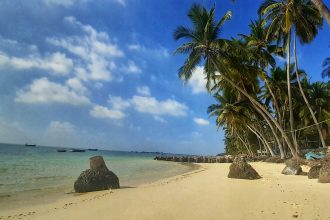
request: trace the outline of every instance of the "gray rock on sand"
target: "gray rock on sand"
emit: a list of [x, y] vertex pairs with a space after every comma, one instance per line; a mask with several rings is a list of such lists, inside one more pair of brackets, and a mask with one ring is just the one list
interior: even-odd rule
[[320, 170], [322, 166], [320, 165], [322, 164], [319, 164], [312, 166], [309, 171], [308, 174], [308, 178], [311, 179], [318, 179], [319, 177]]
[[83, 171], [75, 182], [74, 184], [74, 188], [76, 192], [87, 192], [103, 190], [110, 189], [115, 189], [120, 188], [119, 180], [117, 176], [112, 171], [108, 170], [107, 166], [106, 166], [102, 156], [96, 156], [90, 158], [90, 169]]
[[328, 156], [322, 159], [321, 161], [321, 165], [322, 167], [320, 169], [319, 174], [319, 178], [318, 182], [323, 183], [330, 183], [330, 157], [328, 154]]
[[262, 178], [261, 177], [251, 165], [247, 163], [244, 157], [236, 157], [231, 165], [230, 164], [228, 178], [243, 179], [247, 179], [251, 180], [256, 179]]
[[287, 175], [298, 175], [302, 174], [302, 169], [300, 165], [299, 166], [299, 161], [298, 161], [294, 159], [290, 159], [285, 161], [286, 167], [282, 170], [282, 174]]

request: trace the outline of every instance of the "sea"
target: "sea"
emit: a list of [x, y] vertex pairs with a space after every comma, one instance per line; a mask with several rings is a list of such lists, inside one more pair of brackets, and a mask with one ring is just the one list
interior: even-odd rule
[[74, 192], [73, 185], [75, 181], [81, 172], [89, 168], [89, 158], [93, 156], [103, 156], [107, 167], [119, 177], [121, 187], [135, 187], [142, 184], [149, 183], [165, 178], [191, 171], [194, 167], [177, 163], [152, 160], [158, 154], [154, 153], [146, 153], [115, 151], [100, 150], [96, 151], [74, 152], [57, 152], [57, 150], [63, 148], [37, 146], [35, 147], [28, 147], [24, 145], [0, 144], [0, 210], [9, 210], [32, 205], [36, 205], [54, 201], [64, 197], [77, 196]]

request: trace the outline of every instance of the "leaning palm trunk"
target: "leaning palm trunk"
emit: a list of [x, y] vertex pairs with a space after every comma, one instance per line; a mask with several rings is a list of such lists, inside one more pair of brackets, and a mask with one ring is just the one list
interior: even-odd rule
[[322, 18], [323, 16], [329, 25], [330, 25], [330, 12], [328, 8], [324, 3], [322, 0], [311, 0], [318, 9], [322, 16]]
[[275, 157], [275, 154], [268, 143], [266, 138], [264, 137], [262, 133], [257, 131], [258, 130], [253, 127], [248, 125], [247, 124], [247, 128], [255, 134], [264, 144], [265, 148], [267, 148], [270, 153], [272, 157]]
[[298, 146], [294, 132], [293, 133], [294, 127], [293, 111], [292, 102], [291, 88], [290, 69], [290, 58], [291, 40], [291, 30], [289, 30], [288, 35], [288, 41], [286, 46], [287, 58], [287, 83], [288, 97], [289, 107], [290, 127], [290, 131], [295, 149], [297, 152], [298, 150]]
[[282, 120], [280, 114], [279, 106], [278, 105], [277, 100], [271, 88], [267, 79], [267, 75], [264, 80], [265, 83], [272, 97], [272, 99], [276, 112], [278, 112], [278, 121], [281, 121]]
[[249, 148], [245, 142], [241, 137], [239, 134], [236, 134], [239, 139], [245, 147], [249, 155], [252, 156], [252, 152]]
[[310, 112], [315, 125], [318, 131], [320, 140], [321, 140], [322, 146], [324, 148], [328, 147], [326, 146], [322, 132], [317, 119], [316, 118], [313, 111], [303, 90], [300, 80], [298, 69], [298, 64], [296, 50], [296, 30], [294, 33], [294, 51], [295, 67], [295, 71], [297, 80], [301, 94]]
[[[237, 85], [228, 77], [224, 74], [222, 73], [221, 75], [225, 81], [226, 81], [234, 88], [240, 92], [252, 102], [250, 103], [252, 103], [262, 110], [266, 115], [278, 129], [288, 145], [289, 148], [291, 152], [294, 157], [298, 157], [297, 153], [289, 138], [283, 129], [279, 124], [267, 110], [263, 106], [244, 90]], [[212, 61], [220, 73], [221, 71], [221, 69], [219, 65], [216, 61], [212, 60]]]
[[285, 155], [282, 144], [274, 127], [271, 122], [270, 122], [268, 118], [263, 111], [261, 111], [258, 107], [253, 104], [252, 104], [255, 109], [264, 119], [270, 128], [274, 136], [279, 148], [280, 152], [281, 159], [285, 158]]

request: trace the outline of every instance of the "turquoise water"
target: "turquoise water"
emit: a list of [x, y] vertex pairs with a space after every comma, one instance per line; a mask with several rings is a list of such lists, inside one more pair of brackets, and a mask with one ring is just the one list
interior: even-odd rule
[[102, 155], [109, 169], [116, 173], [120, 180], [120, 185], [124, 187], [133, 187], [143, 183], [153, 182], [162, 178], [172, 176], [192, 170], [192, 168], [175, 163], [168, 162], [154, 161], [153, 158], [156, 154], [148, 154], [128, 152], [110, 151], [102, 151], [70, 152], [58, 153], [57, 148], [45, 147], [27, 147], [19, 145], [0, 144], [0, 205], [8, 206], [12, 203], [24, 205], [24, 203], [31, 203], [31, 200], [40, 198], [47, 194], [49, 198], [52, 196], [58, 197], [69, 193], [73, 191], [73, 183], [82, 171], [89, 168], [89, 158], [96, 155]]

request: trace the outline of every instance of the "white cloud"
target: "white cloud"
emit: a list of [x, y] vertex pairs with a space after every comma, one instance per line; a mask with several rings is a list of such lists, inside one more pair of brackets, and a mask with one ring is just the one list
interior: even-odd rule
[[127, 47], [129, 50], [141, 53], [144, 53], [156, 58], [168, 58], [170, 54], [169, 55], [168, 49], [165, 48], [161, 46], [154, 48], [148, 48], [140, 44], [129, 44]]
[[17, 91], [15, 101], [19, 103], [61, 103], [75, 105], [84, 105], [90, 103], [89, 99], [83, 94], [79, 93], [66, 85], [62, 85], [54, 82], [49, 81], [46, 77], [34, 80], [31, 85], [21, 90]]
[[135, 96], [134, 95], [131, 101], [137, 111], [144, 113], [148, 113], [150, 114], [159, 116], [160, 115], [183, 116], [186, 116], [187, 112], [187, 106], [176, 101], [171, 99], [168, 99], [164, 101], [159, 101], [153, 97]]
[[141, 68], [139, 66], [138, 67], [134, 61], [128, 61], [127, 65], [123, 67], [122, 66], [122, 71], [125, 73], [137, 74], [142, 72]]
[[206, 87], [206, 81], [204, 72], [203, 67], [199, 66], [193, 71], [192, 75], [187, 84], [191, 87], [193, 95], [194, 94], [205, 93], [207, 92]]
[[23, 143], [30, 142], [32, 141], [27, 138], [29, 135], [23, 130], [25, 130], [20, 123], [16, 122], [11, 119], [3, 117], [0, 116], [0, 139], [2, 143]]
[[51, 122], [48, 129], [47, 130], [48, 133], [53, 133], [51, 134], [58, 133], [63, 133], [70, 134], [74, 132], [75, 130], [75, 126], [68, 122], [52, 121]]
[[154, 119], [159, 122], [163, 123], [167, 123], [167, 121], [161, 117], [157, 116], [154, 116]]
[[73, 61], [64, 54], [58, 52], [52, 53], [54, 54], [49, 54], [43, 57], [38, 54], [33, 54], [23, 58], [19, 57], [11, 57], [4, 53], [0, 52], [0, 66], [12, 68], [18, 70], [40, 69], [42, 70], [49, 71], [54, 74], [59, 75], [68, 75], [73, 66]]
[[71, 78], [66, 81], [66, 84], [75, 91], [81, 94], [82, 94], [86, 93], [87, 89], [81, 82], [78, 78]]
[[75, 4], [84, 3], [90, 0], [42, 0], [48, 5], [58, 5], [62, 6], [67, 7], [73, 6]]
[[39, 133], [38, 141], [42, 144], [48, 145], [50, 144], [55, 146], [70, 147], [77, 146], [81, 147], [81, 137], [80, 130], [79, 130], [72, 124], [69, 122], [52, 120], [46, 129], [44, 135], [42, 136], [41, 137]]
[[122, 98], [117, 96], [113, 96], [109, 95], [109, 99], [108, 101], [111, 105], [113, 109], [120, 110], [126, 109], [127, 108], [131, 106], [129, 105], [131, 105], [129, 101], [125, 100]]
[[209, 125], [209, 121], [205, 119], [201, 118], [194, 118], [193, 120], [196, 124], [204, 126]]
[[115, 59], [118, 58], [124, 57], [123, 51], [119, 49], [118, 45], [112, 42], [109, 36], [106, 32], [99, 32], [90, 25], [85, 25], [81, 23], [74, 17], [66, 17], [64, 20], [71, 26], [77, 28], [82, 31], [82, 35], [71, 36], [67, 37], [59, 38], [54, 37], [50, 38], [47, 38], [47, 42], [52, 44], [63, 48], [80, 59], [79, 65], [75, 66], [75, 72], [77, 76], [81, 79], [85, 81], [89, 80], [104, 81], [111, 81], [113, 77], [112, 71], [116, 69]]
[[113, 0], [116, 2], [122, 5], [122, 6], [126, 6], [126, 0]]
[[119, 110], [114, 109], [110, 109], [106, 107], [98, 105], [96, 105], [90, 112], [90, 114], [92, 117], [104, 119], [121, 119], [125, 117], [125, 114]]
[[139, 86], [141, 87], [137, 87], [136, 90], [138, 94], [146, 96], [150, 96], [150, 88], [147, 86]]

